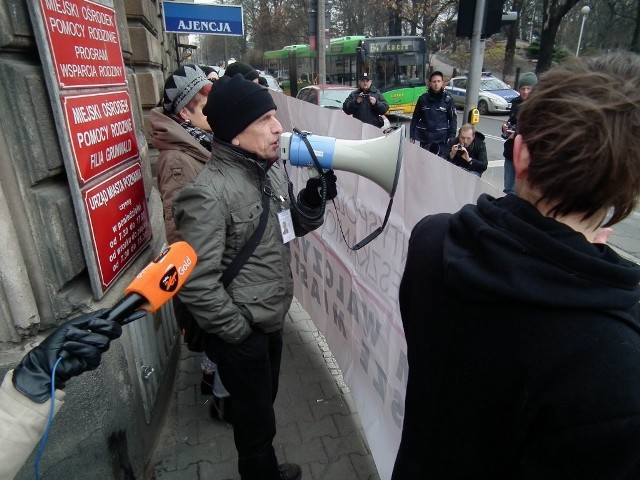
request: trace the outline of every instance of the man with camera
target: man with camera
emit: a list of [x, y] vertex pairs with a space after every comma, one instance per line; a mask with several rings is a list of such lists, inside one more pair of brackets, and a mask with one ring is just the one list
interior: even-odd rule
[[475, 131], [473, 125], [469, 124], [465, 124], [459, 130], [457, 137], [449, 140], [446, 144], [448, 154], [445, 158], [451, 163], [468, 171], [479, 177], [487, 169], [488, 163], [485, 141], [485, 136], [481, 133]]
[[347, 99], [343, 102], [343, 111], [364, 123], [370, 124], [380, 128], [385, 124], [381, 116], [387, 111], [389, 107], [379, 90], [372, 86], [372, 81], [367, 72], [361, 74], [358, 82], [359, 88], [351, 93]]

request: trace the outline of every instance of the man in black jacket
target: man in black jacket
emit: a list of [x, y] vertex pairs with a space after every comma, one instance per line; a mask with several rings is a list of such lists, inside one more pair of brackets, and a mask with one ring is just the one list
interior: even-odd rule
[[618, 54], [578, 60], [545, 73], [520, 110], [514, 148], [516, 194], [495, 199], [485, 194], [456, 213], [427, 216], [413, 229], [398, 297], [407, 344], [408, 375], [403, 431], [392, 479], [454, 479], [635, 480], [640, 478], [640, 268], [599, 241], [603, 230], [633, 213], [640, 191], [640, 108], [640, 58], [629, 54]]
[[455, 104], [450, 94], [444, 90], [443, 74], [439, 71], [435, 71], [429, 76], [428, 91], [420, 96], [416, 104], [410, 125], [410, 140], [413, 144], [417, 139], [421, 147], [433, 153], [444, 157], [447, 153], [445, 146], [448, 140], [455, 137], [457, 128], [457, 114]]
[[343, 111], [365, 123], [368, 123], [377, 127], [382, 127], [384, 122], [381, 117], [389, 108], [387, 103], [378, 89], [372, 86], [372, 81], [367, 72], [361, 74], [358, 82], [359, 88], [353, 91], [343, 103]]
[[502, 135], [505, 140], [503, 152], [504, 160], [504, 193], [515, 193], [515, 175], [513, 163], [513, 147], [517, 126], [517, 118], [518, 110], [521, 104], [526, 101], [532, 89], [537, 83], [537, 76], [532, 72], [527, 72], [520, 77], [518, 89], [520, 96], [512, 101], [508, 122], [502, 125]]
[[465, 124], [460, 129], [457, 137], [451, 139], [447, 142], [446, 147], [448, 154], [445, 158], [450, 162], [480, 177], [487, 168], [488, 162], [485, 141], [485, 136], [481, 133], [476, 131], [472, 124]]

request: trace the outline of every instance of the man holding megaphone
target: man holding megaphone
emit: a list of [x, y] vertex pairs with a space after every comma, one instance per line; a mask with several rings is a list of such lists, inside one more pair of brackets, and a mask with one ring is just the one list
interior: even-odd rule
[[[294, 237], [282, 227], [291, 225], [296, 236], [301, 236], [322, 225], [324, 201], [336, 196], [335, 175], [328, 172], [323, 179], [311, 178], [295, 200], [290, 184], [277, 164], [282, 127], [275, 116], [276, 106], [267, 89], [240, 76], [222, 77], [210, 92], [204, 112], [215, 136], [211, 158], [193, 183], [181, 190], [174, 204], [174, 216], [179, 235], [195, 248], [199, 261], [191, 277], [178, 295], [198, 323], [208, 333], [206, 352], [218, 366], [218, 373], [230, 395], [225, 404], [225, 418], [232, 423], [238, 456], [238, 469], [243, 480], [299, 479], [302, 471], [297, 464], [278, 464], [272, 442], [277, 431], [273, 404], [277, 395], [282, 347], [282, 329], [293, 295], [293, 279], [290, 268], [291, 257], [288, 242]], [[234, 260], [241, 256], [244, 262], [235, 270], [231, 281], [227, 281], [230, 265], [238, 266]], [[320, 184], [324, 195], [318, 194]]]

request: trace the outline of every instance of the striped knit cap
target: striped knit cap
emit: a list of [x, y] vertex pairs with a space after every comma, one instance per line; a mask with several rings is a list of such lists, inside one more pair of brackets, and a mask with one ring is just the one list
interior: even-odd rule
[[165, 82], [164, 88], [163, 107], [166, 112], [177, 115], [205, 85], [209, 85], [210, 81], [206, 77], [203, 71], [197, 65], [187, 64], [178, 68], [169, 76]]

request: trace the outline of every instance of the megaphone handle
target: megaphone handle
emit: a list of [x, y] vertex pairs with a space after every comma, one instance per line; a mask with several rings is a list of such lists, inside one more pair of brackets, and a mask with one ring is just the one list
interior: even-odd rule
[[324, 172], [319, 162], [312, 146], [307, 138], [306, 132], [302, 132], [298, 129], [294, 127], [293, 129], [294, 133], [297, 133], [301, 137], [307, 148], [311, 158], [319, 175], [322, 176]]

